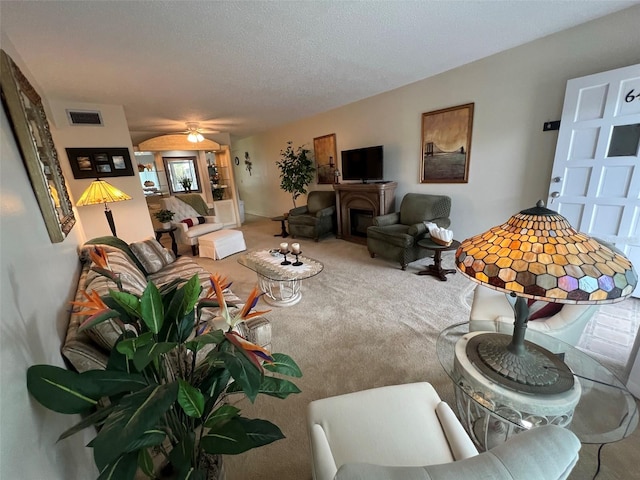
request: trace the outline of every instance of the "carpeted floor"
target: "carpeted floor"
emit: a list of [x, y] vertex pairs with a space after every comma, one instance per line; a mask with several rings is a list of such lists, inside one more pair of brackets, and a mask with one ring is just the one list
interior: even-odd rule
[[[437, 360], [435, 347], [438, 334], [445, 326], [468, 320], [470, 295], [475, 285], [460, 274], [450, 275], [447, 282], [413, 274], [432, 261], [425, 259], [412, 263], [404, 273], [398, 265], [379, 258], [371, 259], [365, 246], [329, 237], [317, 243], [307, 239], [298, 239], [304, 254], [324, 263], [324, 270], [317, 276], [302, 282], [302, 300], [292, 307], [272, 309], [266, 316], [272, 321], [274, 351], [290, 354], [301, 367], [304, 377], [295, 382], [303, 392], [283, 400], [259, 396], [254, 405], [245, 400], [239, 405], [246, 416], [268, 419], [279, 426], [287, 438], [241, 455], [225, 458], [228, 480], [309, 480], [311, 476], [306, 425], [306, 407], [311, 400], [372, 387], [425, 380], [432, 383], [443, 399], [452, 404], [453, 393], [452, 386]], [[603, 480], [639, 478], [635, 457], [640, 446], [640, 434], [636, 432], [626, 440], [603, 447], [601, 471], [597, 478]], [[222, 273], [234, 281], [232, 291], [244, 298], [256, 283], [255, 273], [237, 263], [238, 254], [218, 261], [199, 257], [198, 262], [209, 271]], [[242, 228], [248, 249], [275, 248], [283, 239], [274, 236], [281, 226], [267, 219], [249, 216]], [[580, 461], [570, 478], [574, 480], [592, 478], [597, 468], [597, 446], [584, 445]], [[580, 346], [588, 351], [603, 347], [603, 342], [596, 342], [598, 327], [592, 325], [588, 338], [582, 338]], [[619, 352], [612, 356], [601, 358], [614, 370], [623, 371], [626, 358]], [[453, 269], [453, 252], [444, 252], [442, 265]], [[180, 254], [191, 254], [188, 247], [180, 246]], [[626, 329], [637, 328], [637, 310], [635, 310], [635, 326]]]

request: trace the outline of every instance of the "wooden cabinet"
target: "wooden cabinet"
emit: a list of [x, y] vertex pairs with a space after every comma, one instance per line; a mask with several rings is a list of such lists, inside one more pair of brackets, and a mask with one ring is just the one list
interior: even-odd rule
[[390, 213], [395, 211], [395, 190], [397, 186], [397, 182], [387, 182], [385, 183], [352, 183], [334, 184], [333, 187], [336, 192], [336, 203], [338, 230], [337, 237], [349, 241], [366, 244], [366, 228], [372, 225], [373, 217]]

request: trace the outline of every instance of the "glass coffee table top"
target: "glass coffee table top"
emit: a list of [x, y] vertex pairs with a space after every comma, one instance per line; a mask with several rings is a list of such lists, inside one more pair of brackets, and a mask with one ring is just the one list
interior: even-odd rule
[[272, 250], [254, 250], [241, 255], [237, 260], [240, 264], [256, 272], [258, 276], [258, 281], [261, 291], [265, 293], [265, 301], [273, 306], [284, 307], [291, 306], [299, 302], [301, 298], [301, 280], [307, 279], [320, 273], [323, 269], [323, 263], [302, 255], [295, 256], [290, 254], [284, 255]]
[[[562, 358], [573, 374], [579, 398], [572, 415], [565, 419], [568, 424], [557, 423], [573, 431], [582, 443], [608, 443], [623, 439], [634, 431], [638, 423], [638, 408], [634, 398], [618, 378], [608, 369], [592, 357], [572, 346], [554, 338], [528, 328], [524, 340], [540, 345]], [[442, 366], [454, 383], [459, 414], [464, 417], [471, 407], [482, 410], [487, 418], [498, 419], [504, 428], [527, 429], [547, 421], [544, 414], [527, 419], [517, 413], [518, 409], [523, 410], [522, 404], [530, 404], [532, 411], [555, 403], [555, 397], [546, 397], [538, 393], [526, 394], [506, 390], [489, 379], [481, 382], [486, 387], [478, 388], [478, 383], [469, 382], [465, 367], [460, 367], [460, 345], [456, 356], [456, 344], [463, 343], [476, 332], [469, 332], [469, 322], [450, 326], [442, 331], [437, 341], [437, 355]], [[475, 427], [470, 424], [464, 426], [469, 430]], [[476, 415], [472, 421], [477, 422], [480, 416]], [[467, 412], [459, 412], [462, 406]], [[483, 420], [487, 425], [492, 420]], [[480, 436], [487, 437], [486, 431]], [[482, 445], [489, 448], [493, 445]]]
[[273, 253], [269, 250], [255, 250], [243, 254], [238, 258], [238, 262], [242, 265], [271, 280], [277, 281], [298, 280], [306, 279], [315, 276], [323, 270], [323, 264], [316, 260], [298, 254], [298, 261], [301, 265], [294, 265], [296, 258], [294, 255], [288, 254], [285, 258], [292, 264], [286, 265], [281, 264], [284, 260], [284, 256], [279, 253]]

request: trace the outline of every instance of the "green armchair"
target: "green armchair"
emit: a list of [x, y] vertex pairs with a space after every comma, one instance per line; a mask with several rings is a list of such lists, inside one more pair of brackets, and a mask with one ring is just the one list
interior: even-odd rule
[[418, 246], [417, 242], [424, 238], [429, 238], [429, 234], [424, 222], [432, 222], [443, 228], [448, 228], [450, 224], [450, 218], [451, 198], [443, 195], [408, 193], [402, 200], [399, 212], [374, 217], [372, 226], [367, 228], [367, 247], [372, 258], [378, 255], [391, 260], [395, 260], [400, 263], [402, 270], [406, 270], [407, 265], [416, 260], [430, 255], [429, 251]]
[[291, 209], [288, 216], [289, 232], [293, 238], [298, 236], [312, 238], [317, 242], [321, 236], [330, 233], [335, 232], [336, 222], [335, 191], [313, 191], [308, 194], [307, 201], [307, 205]]

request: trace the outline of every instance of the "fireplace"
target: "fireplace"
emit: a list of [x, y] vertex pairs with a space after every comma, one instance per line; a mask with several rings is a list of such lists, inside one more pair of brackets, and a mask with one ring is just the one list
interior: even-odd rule
[[364, 184], [360, 183], [334, 184], [333, 188], [336, 192], [336, 206], [338, 219], [338, 238], [357, 243], [366, 243], [366, 228], [372, 225], [374, 216], [383, 215], [394, 211], [395, 203], [395, 198], [394, 194], [397, 183], [393, 182]]
[[366, 239], [367, 233], [366, 231], [369, 226], [373, 225], [374, 210], [354, 209], [349, 209], [350, 223], [350, 234], [354, 236], [365, 237]]

